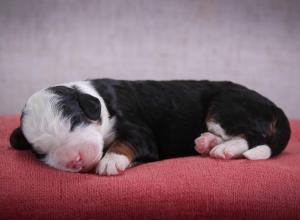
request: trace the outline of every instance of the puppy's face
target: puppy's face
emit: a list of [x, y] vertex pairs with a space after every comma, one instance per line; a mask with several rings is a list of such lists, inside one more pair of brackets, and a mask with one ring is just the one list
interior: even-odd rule
[[107, 110], [103, 101], [87, 82], [84, 82], [79, 85], [57, 86], [42, 90], [36, 93], [30, 97], [23, 110], [21, 120], [21, 126], [15, 130], [11, 136], [11, 143], [15, 148], [30, 149], [36, 154], [38, 158], [50, 166], [64, 171], [79, 172], [86, 171], [92, 168], [98, 163], [102, 156], [104, 142], [108, 134], [108, 128], [107, 124], [108, 116]]

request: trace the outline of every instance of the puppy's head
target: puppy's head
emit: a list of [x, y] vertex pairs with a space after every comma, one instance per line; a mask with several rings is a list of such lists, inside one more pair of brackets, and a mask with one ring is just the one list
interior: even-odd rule
[[40, 160], [53, 167], [64, 171], [79, 172], [89, 170], [95, 166], [102, 156], [104, 142], [108, 135], [109, 131], [108, 113], [102, 98], [96, 92], [86, 81], [84, 83], [51, 87], [40, 91], [32, 95], [27, 102], [22, 112], [21, 121], [21, 126], [13, 131], [10, 139], [12, 146], [18, 149], [31, 149]]

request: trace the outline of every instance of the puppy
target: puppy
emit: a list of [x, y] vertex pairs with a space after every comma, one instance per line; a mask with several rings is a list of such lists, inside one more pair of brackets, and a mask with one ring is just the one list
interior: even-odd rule
[[245, 87], [231, 82], [195, 81], [132, 81], [105, 79], [96, 79], [53, 86], [39, 91], [31, 96], [24, 107], [21, 117], [21, 126], [13, 131], [10, 139], [12, 146], [18, 149], [30, 149], [42, 161], [50, 166], [61, 170], [73, 172], [84, 172], [96, 167], [96, 172], [101, 175], [117, 175], [133, 164], [149, 162], [169, 158], [201, 154], [210, 156], [214, 158], [229, 159], [244, 157], [251, 160], [266, 159], [279, 154], [284, 150], [290, 137], [290, 127], [287, 118], [281, 109], [260, 94]]

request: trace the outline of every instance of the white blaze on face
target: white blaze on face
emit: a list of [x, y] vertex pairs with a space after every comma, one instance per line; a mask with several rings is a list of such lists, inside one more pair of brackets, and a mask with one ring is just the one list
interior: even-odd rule
[[[87, 170], [93, 167], [98, 163], [102, 156], [103, 144], [103, 139], [99, 132], [93, 127], [96, 125], [90, 125], [87, 127], [78, 127], [73, 131], [68, 134], [68, 136], [62, 145], [51, 151], [45, 159], [45, 163], [55, 168], [63, 170], [76, 172], [80, 171]], [[80, 159], [82, 166], [78, 167], [76, 165]], [[73, 167], [68, 165], [73, 163]]]
[[102, 124], [95, 123], [83, 124], [78, 125], [72, 132], [71, 129], [71, 124], [69, 119], [63, 117], [61, 111], [57, 107], [57, 103], [59, 96], [50, 92], [47, 90], [42, 90], [32, 95], [29, 99], [24, 109], [24, 114], [22, 120], [22, 130], [28, 141], [32, 144], [34, 149], [40, 153], [46, 154], [46, 157], [42, 160], [47, 164], [57, 169], [75, 172], [86, 170], [92, 168], [98, 163], [102, 156], [104, 142], [110, 141], [114, 135], [112, 131], [113, 121], [109, 119], [109, 115], [103, 100], [97, 93], [90, 88], [88, 82], [84, 83], [73, 83], [85, 92], [94, 96], [100, 100], [101, 104], [101, 108]]

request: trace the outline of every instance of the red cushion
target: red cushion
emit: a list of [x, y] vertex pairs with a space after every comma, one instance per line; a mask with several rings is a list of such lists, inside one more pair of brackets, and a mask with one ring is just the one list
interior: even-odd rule
[[251, 161], [243, 159], [226, 161], [209, 158], [203, 158], [199, 156], [173, 159], [141, 165], [130, 169], [120, 176], [110, 177], [104, 177], [91, 174], [82, 174], [62, 172], [48, 167], [37, 161], [30, 152], [18, 151], [10, 148], [8, 139], [11, 131], [20, 123], [17, 116], [0, 117], [0, 219], [131, 219], [152, 218], [175, 219], [205, 218], [218, 219], [222, 218], [239, 219], [300, 219], [300, 121], [291, 121], [293, 135], [288, 147], [280, 156], [264, 161]]

